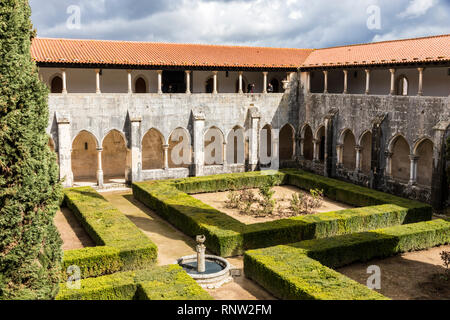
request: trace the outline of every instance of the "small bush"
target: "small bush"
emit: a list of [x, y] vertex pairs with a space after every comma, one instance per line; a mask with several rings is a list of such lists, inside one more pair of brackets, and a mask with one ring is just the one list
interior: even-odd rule
[[443, 264], [445, 268], [445, 276], [446, 280], [449, 280], [450, 278], [450, 252], [448, 252], [444, 251], [440, 254], [443, 262]]
[[300, 193], [296, 193], [292, 195], [292, 199], [290, 201], [290, 208], [293, 216], [314, 214], [316, 209], [320, 208], [323, 203], [323, 190], [316, 189], [312, 189], [309, 194]]

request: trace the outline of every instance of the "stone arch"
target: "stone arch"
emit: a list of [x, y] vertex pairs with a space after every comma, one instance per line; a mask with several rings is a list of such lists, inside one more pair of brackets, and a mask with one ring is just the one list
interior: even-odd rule
[[126, 144], [126, 139], [122, 132], [114, 129], [107, 134], [103, 140], [102, 145], [102, 167], [104, 174], [104, 178], [117, 178], [124, 179], [126, 174], [127, 158], [128, 150]]
[[96, 181], [97, 172], [98, 168], [98, 142], [96, 137], [91, 133], [85, 130], [83, 130], [76, 136], [72, 143], [72, 149], [71, 156], [72, 168], [73, 176], [75, 181]]
[[205, 144], [205, 165], [222, 165], [224, 160], [223, 153], [224, 135], [222, 131], [217, 127], [213, 126], [206, 131], [204, 140]]
[[60, 74], [56, 74], [51, 78], [50, 83], [50, 92], [52, 93], [59, 94], [63, 92], [63, 82], [62, 77]]
[[344, 169], [345, 168], [352, 171], [355, 170], [356, 166], [356, 141], [355, 137], [353, 133], [349, 128], [342, 133], [343, 154], [342, 156]]
[[191, 138], [189, 133], [187, 129], [180, 127], [172, 131], [169, 138], [169, 168], [188, 168], [192, 161], [192, 151]]
[[372, 135], [371, 131], [365, 131], [361, 136], [359, 141], [359, 145], [361, 149], [361, 156], [360, 160], [361, 162], [360, 166], [361, 170], [363, 173], [368, 174], [371, 172], [372, 168], [371, 161], [372, 163]]
[[418, 141], [415, 146], [413, 154], [418, 157], [417, 160], [417, 184], [425, 186], [432, 186], [433, 161], [433, 152], [434, 144], [429, 138], [425, 138]]
[[280, 147], [280, 160], [282, 161], [286, 161], [293, 160], [295, 149], [295, 131], [292, 125], [288, 124], [286, 124], [280, 131], [279, 135]]
[[240, 126], [236, 126], [228, 133], [227, 144], [227, 156], [226, 154], [228, 164], [245, 164], [246, 155], [245, 134], [245, 129]]
[[313, 142], [314, 138], [313, 137], [313, 133], [311, 128], [308, 124], [304, 126], [303, 133], [303, 137], [304, 141], [303, 142], [303, 154], [305, 159], [308, 160], [312, 161], [314, 156], [313, 153], [314, 147]]
[[396, 135], [391, 141], [389, 145], [389, 149], [392, 154], [391, 163], [392, 169], [392, 177], [397, 180], [404, 182], [408, 182], [410, 178], [410, 148], [409, 144], [405, 138], [401, 135]]
[[318, 129], [315, 134], [315, 138], [318, 143], [319, 148], [317, 152], [318, 152], [318, 159], [320, 162], [324, 162], [325, 160], [325, 126], [323, 125], [321, 125]]
[[145, 76], [140, 75], [136, 77], [134, 83], [134, 92], [138, 94], [148, 93], [148, 82]]
[[151, 128], [144, 136], [142, 142], [142, 170], [149, 170], [164, 169], [164, 151], [163, 146], [165, 143], [164, 137], [161, 132], [154, 128]]
[[273, 147], [273, 138], [272, 127], [270, 124], [266, 124], [261, 130], [260, 135], [260, 145], [259, 149], [260, 157], [260, 161], [262, 165], [268, 165], [271, 163]]

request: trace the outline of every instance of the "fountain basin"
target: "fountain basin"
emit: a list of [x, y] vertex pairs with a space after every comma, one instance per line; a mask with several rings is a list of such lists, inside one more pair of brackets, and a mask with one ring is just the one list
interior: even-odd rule
[[204, 288], [212, 289], [217, 288], [228, 282], [232, 280], [230, 269], [230, 265], [228, 261], [220, 257], [211, 255], [205, 255], [205, 263], [206, 271], [200, 274], [197, 270], [198, 267], [197, 262], [198, 255], [193, 255], [180, 258], [177, 262], [192, 278]]

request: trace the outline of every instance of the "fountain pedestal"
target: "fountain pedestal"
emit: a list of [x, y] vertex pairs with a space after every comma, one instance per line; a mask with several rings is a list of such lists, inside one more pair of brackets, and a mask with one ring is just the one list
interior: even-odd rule
[[197, 236], [197, 248], [196, 246], [197, 252], [197, 269], [198, 273], [205, 273], [206, 271], [206, 267], [205, 254], [206, 248], [204, 244], [205, 240], [206, 242], [206, 237], [204, 236]]

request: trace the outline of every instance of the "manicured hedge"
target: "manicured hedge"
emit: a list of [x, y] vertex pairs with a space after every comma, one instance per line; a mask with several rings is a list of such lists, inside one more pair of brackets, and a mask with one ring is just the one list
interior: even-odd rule
[[82, 278], [95, 277], [122, 271], [146, 268], [154, 264], [157, 258], [157, 247], [147, 236], [124, 215], [93, 189], [89, 187], [75, 188], [65, 190], [65, 204], [75, 215], [86, 231], [98, 246], [93, 248], [86, 248], [78, 250], [69, 250], [64, 253], [63, 272], [64, 274], [68, 267], [74, 265], [80, 267]]
[[[280, 171], [272, 171], [231, 174], [163, 181], [133, 183], [133, 196], [155, 211], [165, 219], [188, 235], [193, 237], [199, 234], [207, 235], [207, 248], [220, 256], [230, 256], [243, 254], [245, 250], [296, 242], [302, 240], [328, 237], [382, 228], [391, 226], [430, 220], [432, 215], [432, 210], [430, 206], [339, 181], [296, 170], [284, 170]], [[327, 197], [350, 205], [367, 207], [298, 217], [251, 225], [246, 225], [190, 196], [189, 194], [207, 192], [216, 192], [261, 187], [269, 182], [279, 185], [288, 184], [307, 190], [316, 188], [323, 189]]]
[[322, 299], [329, 300], [380, 299], [384, 297], [361, 285], [329, 268], [340, 267], [351, 263], [386, 257], [400, 253], [415, 250], [419, 250], [450, 243], [450, 222], [441, 220], [420, 223], [393, 227], [385, 229], [325, 239], [310, 240], [297, 243], [245, 252], [244, 261], [244, 268], [246, 275], [257, 282], [277, 297], [285, 299]]
[[81, 280], [81, 289], [69, 289], [65, 283], [60, 284], [60, 290], [56, 300], [212, 300], [211, 296], [205, 291], [178, 265], [171, 265], [146, 270], [130, 271], [96, 278], [92, 278]]

